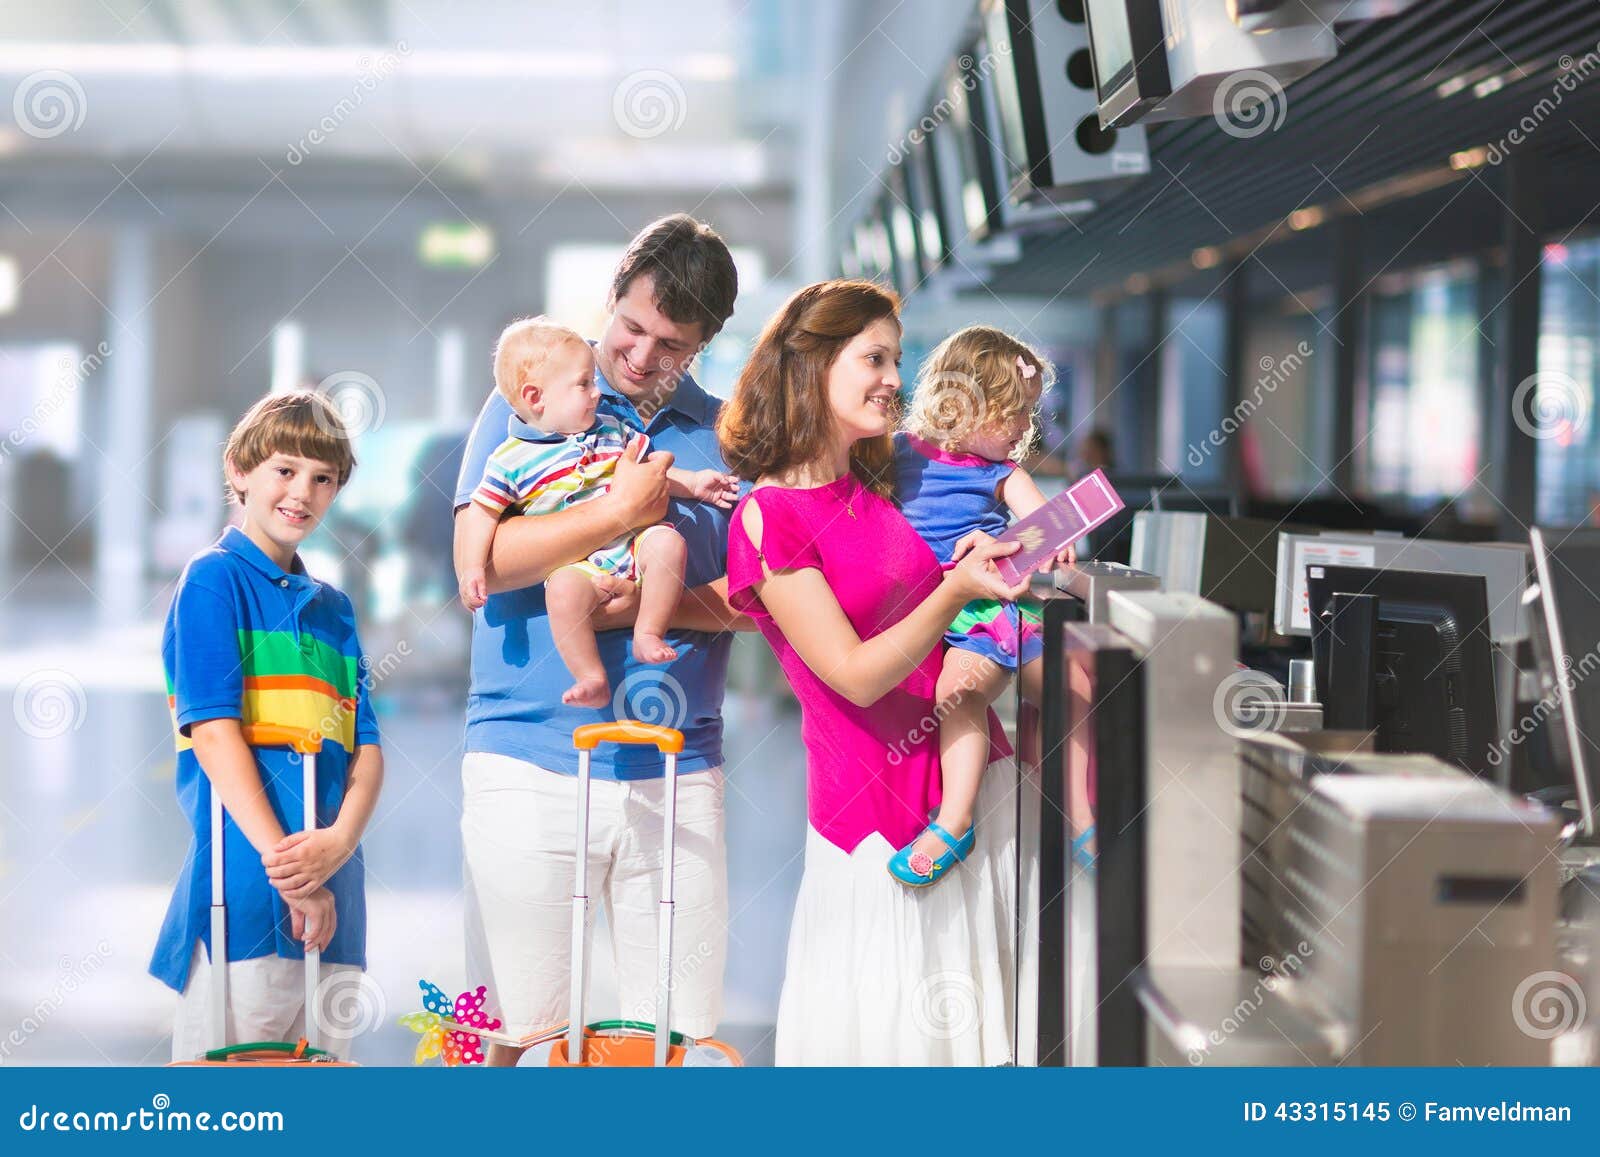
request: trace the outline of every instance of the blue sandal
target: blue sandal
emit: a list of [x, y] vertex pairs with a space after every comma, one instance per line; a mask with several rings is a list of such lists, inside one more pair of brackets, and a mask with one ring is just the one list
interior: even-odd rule
[[888, 870], [899, 882], [910, 887], [925, 887], [937, 882], [957, 863], [965, 860], [975, 845], [975, 824], [959, 840], [936, 822], [930, 822], [927, 829], [939, 837], [947, 845], [947, 851], [935, 859], [923, 853], [913, 853], [915, 841], [895, 853], [888, 863]]
[[1089, 843], [1095, 839], [1096, 833], [1096, 825], [1090, 825], [1086, 830], [1073, 840], [1071, 848], [1072, 857], [1077, 864], [1090, 873], [1094, 873], [1097, 857], [1097, 852], [1091, 852], [1088, 847]]

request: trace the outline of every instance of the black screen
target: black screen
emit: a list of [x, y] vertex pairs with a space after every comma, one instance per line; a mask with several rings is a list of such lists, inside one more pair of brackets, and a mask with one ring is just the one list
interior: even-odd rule
[[[1483, 576], [1348, 567], [1308, 566], [1309, 605], [1314, 624], [1328, 625], [1334, 594], [1377, 596], [1379, 606], [1370, 675], [1376, 684], [1376, 748], [1383, 752], [1431, 754], [1481, 777], [1494, 778], [1495, 764], [1491, 753], [1498, 738], [1491, 642], [1488, 633], [1487, 583]], [[1329, 678], [1335, 647], [1347, 642], [1326, 629], [1313, 632], [1313, 647], [1325, 712], [1340, 712], [1340, 695], [1369, 693], [1360, 679], [1347, 686]]]

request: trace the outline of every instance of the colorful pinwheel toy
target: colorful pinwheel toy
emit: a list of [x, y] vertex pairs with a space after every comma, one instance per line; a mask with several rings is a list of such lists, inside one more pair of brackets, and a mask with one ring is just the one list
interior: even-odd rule
[[503, 1025], [499, 1019], [489, 1017], [483, 1010], [486, 1000], [486, 987], [482, 985], [471, 991], [461, 993], [452, 1004], [441, 989], [425, 979], [418, 982], [425, 1011], [404, 1014], [399, 1022], [422, 1035], [413, 1062], [419, 1065], [441, 1054], [447, 1066], [483, 1064], [485, 1060], [482, 1038], [473, 1033], [451, 1028], [457, 1024], [490, 1031], [497, 1030]]

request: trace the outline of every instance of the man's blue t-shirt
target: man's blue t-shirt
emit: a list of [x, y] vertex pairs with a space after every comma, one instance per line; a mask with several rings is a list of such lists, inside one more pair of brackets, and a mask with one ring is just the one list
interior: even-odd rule
[[[631, 630], [607, 631], [598, 635], [599, 652], [612, 688], [612, 704], [599, 709], [569, 707], [560, 701], [573, 679], [554, 646], [542, 585], [495, 595], [474, 616], [471, 677], [466, 724], [465, 750], [513, 757], [550, 770], [576, 775], [577, 761], [571, 734], [580, 725], [626, 717], [676, 728], [684, 733], [685, 745], [677, 765], [683, 773], [719, 766], [722, 761], [722, 703], [733, 636], [727, 633], [669, 631], [665, 639], [679, 655], [670, 665], [641, 665], [633, 658]], [[671, 451], [679, 468], [727, 470], [713, 429], [720, 404], [685, 374], [672, 399], [645, 425], [630, 401], [611, 387], [597, 371], [602, 408], [651, 438], [651, 451]], [[665, 520], [675, 525], [688, 544], [685, 587], [699, 586], [725, 576], [729, 512], [706, 502], [672, 499]], [[490, 394], [472, 430], [456, 487], [455, 506], [469, 503], [491, 453], [505, 440], [512, 409], [497, 391]], [[654, 747], [603, 745], [594, 752], [591, 771], [598, 778], [633, 780], [660, 777], [664, 767]]]

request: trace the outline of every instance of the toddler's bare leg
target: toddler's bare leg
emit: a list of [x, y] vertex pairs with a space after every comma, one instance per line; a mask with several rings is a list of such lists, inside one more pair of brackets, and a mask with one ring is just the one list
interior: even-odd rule
[[638, 662], [653, 664], [670, 662], [678, 657], [676, 650], [665, 643], [664, 637], [682, 594], [687, 553], [685, 540], [675, 529], [656, 529], [642, 536], [637, 545], [637, 562], [641, 583], [640, 600], [633, 638], [633, 653]]
[[1036, 707], [1042, 706], [1042, 657], [1023, 664], [1019, 675], [1022, 698]]
[[[946, 652], [937, 691], [943, 793], [936, 821], [954, 837], [962, 837], [975, 821], [973, 814], [984, 768], [988, 760], [987, 709], [1006, 684], [1008, 672], [990, 660], [972, 652], [952, 648]], [[918, 837], [913, 849], [937, 858], [948, 849], [941, 837], [927, 832]]]
[[610, 700], [610, 688], [599, 654], [591, 616], [603, 599], [590, 575], [574, 567], [563, 567], [550, 575], [546, 582], [546, 604], [556, 649], [576, 681], [561, 697], [568, 706], [602, 707]]

